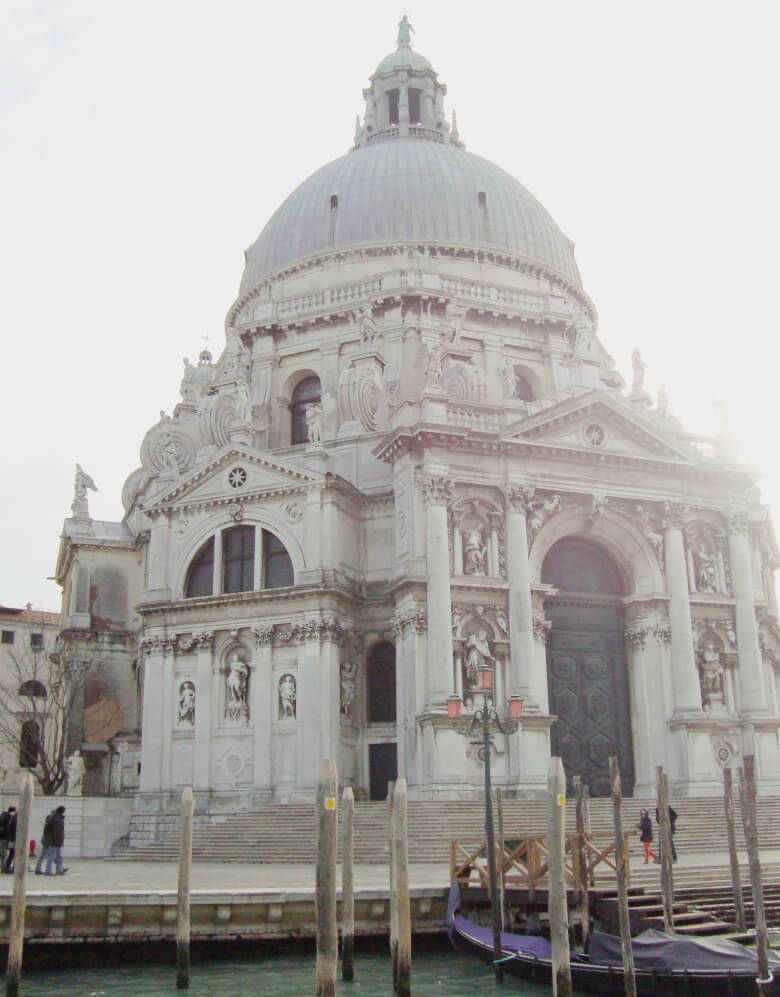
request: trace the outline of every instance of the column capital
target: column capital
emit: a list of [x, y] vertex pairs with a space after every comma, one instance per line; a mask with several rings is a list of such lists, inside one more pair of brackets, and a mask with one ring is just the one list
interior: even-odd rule
[[730, 534], [743, 535], [748, 535], [749, 531], [749, 518], [746, 512], [742, 510], [732, 509], [728, 515], [728, 529]]
[[503, 484], [501, 491], [504, 499], [505, 507], [507, 512], [515, 512], [527, 515], [534, 492], [533, 487], [507, 484]]
[[425, 504], [435, 506], [439, 505], [446, 506], [451, 502], [454, 489], [454, 482], [449, 478], [442, 475], [427, 475], [423, 481], [423, 496]]
[[678, 500], [669, 499], [664, 502], [663, 524], [664, 528], [671, 528], [679, 530], [683, 530], [684, 520], [684, 516], [688, 510], [688, 506]]

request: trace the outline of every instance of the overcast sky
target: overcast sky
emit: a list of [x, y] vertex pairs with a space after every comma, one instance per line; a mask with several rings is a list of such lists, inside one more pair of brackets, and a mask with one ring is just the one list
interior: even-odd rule
[[[52, 581], [62, 521], [69, 513], [76, 460], [93, 476], [100, 490], [89, 498], [93, 518], [121, 519], [121, 483], [139, 463], [138, 448], [148, 427], [177, 403], [183, 356], [196, 358], [206, 334], [216, 354], [224, 342], [224, 318], [238, 290], [245, 250], [286, 195], [318, 167], [348, 150], [370, 73], [394, 45], [401, 8], [396, 2], [295, 3], [83, 0], [5, 0], [0, 7], [0, 281], [3, 458], [0, 604], [59, 610], [59, 589]], [[525, 184], [574, 241], [584, 284], [599, 310], [601, 338], [629, 382], [631, 350], [638, 344], [647, 363], [646, 387], [668, 386], [671, 410], [692, 432], [715, 433], [712, 399], [727, 399], [744, 457], [761, 466], [765, 500], [780, 505], [776, 434], [780, 307], [776, 298], [780, 217], [778, 127], [780, 4], [771, 2], [560, 0], [467, 3], [418, 0], [408, 9], [416, 48], [434, 63], [468, 149], [495, 161]]]

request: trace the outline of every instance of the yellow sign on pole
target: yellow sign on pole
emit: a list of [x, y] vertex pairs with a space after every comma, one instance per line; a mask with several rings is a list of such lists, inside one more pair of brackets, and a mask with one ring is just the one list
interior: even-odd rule
[[325, 810], [331, 811], [336, 809], [336, 799], [333, 797], [325, 797]]

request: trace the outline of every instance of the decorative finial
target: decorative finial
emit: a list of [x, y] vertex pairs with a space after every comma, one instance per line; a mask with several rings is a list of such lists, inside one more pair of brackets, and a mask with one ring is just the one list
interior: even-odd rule
[[410, 46], [411, 42], [411, 33], [414, 33], [414, 29], [408, 20], [408, 16], [403, 13], [401, 20], [398, 24], [398, 28], [397, 43], [399, 47], [404, 46]]
[[89, 512], [87, 491], [90, 490], [98, 491], [97, 487], [92, 478], [77, 463], [74, 484], [74, 497], [71, 507], [74, 519], [85, 521], [89, 520]]

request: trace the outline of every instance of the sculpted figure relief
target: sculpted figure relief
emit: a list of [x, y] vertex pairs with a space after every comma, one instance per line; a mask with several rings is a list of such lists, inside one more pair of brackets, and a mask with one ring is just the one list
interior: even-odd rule
[[173, 436], [169, 433], [164, 433], [160, 441], [159, 451], [160, 459], [163, 466], [163, 472], [178, 476], [180, 472], [178, 457], [178, 450], [176, 442]]
[[720, 654], [713, 642], [709, 642], [706, 647], [701, 653], [700, 677], [701, 683], [702, 700], [704, 707], [710, 709], [723, 706], [725, 702], [723, 687], [723, 679], [724, 671], [720, 658]]
[[549, 499], [534, 500], [529, 503], [527, 517], [527, 524], [529, 541], [529, 545], [531, 544], [546, 521], [560, 509], [561, 501], [560, 495], [556, 494]]
[[251, 425], [252, 421], [252, 409], [249, 388], [244, 380], [239, 380], [236, 385], [235, 392], [235, 414], [236, 422], [242, 425]]
[[506, 399], [514, 398], [517, 387], [518, 377], [510, 360], [506, 357], [500, 369], [500, 375], [502, 380], [503, 396]]
[[66, 764], [67, 776], [67, 795], [74, 796], [83, 796], [83, 782], [86, 769], [84, 761], [80, 751], [76, 749], [67, 760]]
[[438, 390], [440, 386], [442, 371], [441, 349], [438, 344], [426, 350], [424, 367], [425, 379], [425, 386], [426, 390]]
[[320, 444], [322, 440], [323, 407], [315, 403], [309, 405], [306, 409], [306, 419], [309, 442], [313, 444]]
[[92, 478], [81, 468], [80, 464], [76, 464], [76, 472], [74, 480], [74, 496], [71, 509], [75, 516], [88, 516], [88, 498], [87, 494], [88, 490], [98, 491], [97, 487]]
[[279, 719], [295, 719], [297, 708], [297, 687], [295, 678], [291, 673], [286, 673], [280, 678], [278, 690], [279, 694]]
[[378, 326], [373, 316], [372, 310], [369, 306], [365, 305], [359, 308], [356, 314], [356, 319], [358, 323], [361, 343], [373, 344], [380, 337]]
[[632, 354], [632, 367], [633, 373], [632, 388], [632, 392], [644, 391], [644, 381], [646, 365], [641, 356], [639, 349], [635, 348]]
[[484, 542], [484, 528], [480, 525], [467, 531], [464, 538], [464, 574], [484, 576], [486, 571], [487, 548]]
[[652, 548], [661, 567], [663, 568], [664, 544], [663, 535], [658, 531], [659, 527], [659, 523], [654, 521], [645, 507], [641, 505], [637, 505], [636, 509], [642, 533]]
[[237, 721], [247, 724], [249, 719], [248, 690], [249, 674], [249, 667], [241, 658], [238, 651], [233, 651], [230, 655], [227, 663], [225, 720]]
[[708, 549], [704, 541], [700, 541], [693, 553], [693, 557], [695, 569], [695, 578], [697, 591], [707, 593], [714, 593], [718, 591], [717, 554], [713, 551]]

